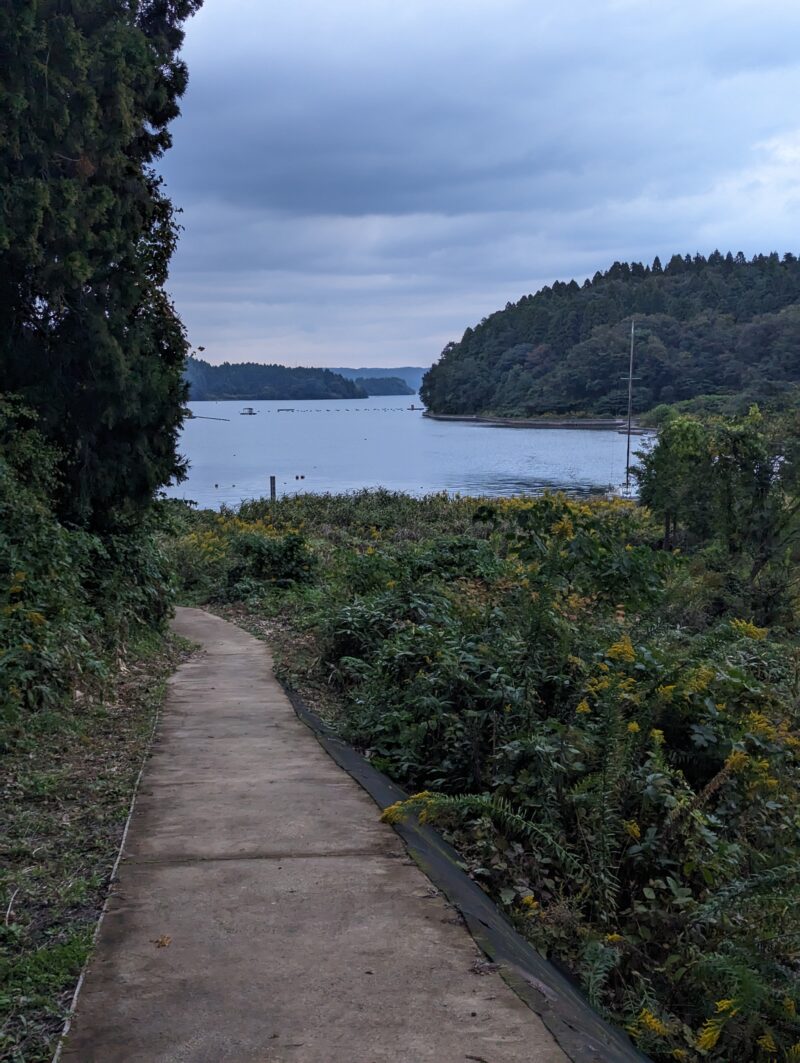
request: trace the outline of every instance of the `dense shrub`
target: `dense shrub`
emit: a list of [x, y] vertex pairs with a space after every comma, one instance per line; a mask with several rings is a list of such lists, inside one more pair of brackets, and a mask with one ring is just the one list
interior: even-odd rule
[[281, 587], [309, 581], [314, 570], [316, 560], [303, 536], [297, 528], [282, 527], [262, 518], [248, 520], [230, 511], [219, 513], [184, 514], [182, 529], [168, 541], [180, 587], [184, 596], [193, 601], [236, 601], [258, 596], [271, 586]]
[[107, 661], [119, 653], [131, 635], [141, 628], [160, 628], [168, 614], [170, 603], [168, 569], [152, 533], [153, 515], [126, 532], [103, 537], [60, 524], [51, 507], [50, 491], [55, 465], [53, 450], [47, 447], [29, 417], [11, 403], [0, 405], [0, 707], [3, 745], [15, 742], [30, 732], [32, 715], [54, 709], [65, 710], [76, 688], [103, 678]]

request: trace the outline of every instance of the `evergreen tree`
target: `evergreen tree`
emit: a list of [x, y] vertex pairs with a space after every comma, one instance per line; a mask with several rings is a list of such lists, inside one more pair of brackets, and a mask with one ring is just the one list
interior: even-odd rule
[[0, 121], [0, 390], [18, 393], [39, 415], [39, 428], [61, 453], [59, 506], [62, 517], [78, 524], [100, 526], [119, 521], [147, 504], [157, 488], [182, 471], [175, 445], [186, 395], [181, 373], [187, 350], [184, 330], [163, 288], [178, 226], [153, 164], [171, 143], [168, 128], [187, 83], [187, 70], [178, 56], [185, 22], [202, 0], [6, 0], [0, 6], [0, 63], [2, 70]]
[[582, 286], [558, 282], [499, 311], [465, 332], [459, 343], [447, 345], [441, 359], [425, 376], [421, 395], [431, 411], [450, 414], [547, 415], [624, 415], [628, 393], [623, 384], [628, 368], [631, 316], [637, 321], [635, 412], [642, 413], [660, 404], [706, 397], [726, 397], [733, 413], [754, 402], [785, 406], [795, 403], [800, 376], [800, 267], [794, 255], [759, 255], [751, 261], [714, 251], [708, 260], [699, 255], [673, 255], [665, 269], [656, 257], [651, 268], [618, 262]]

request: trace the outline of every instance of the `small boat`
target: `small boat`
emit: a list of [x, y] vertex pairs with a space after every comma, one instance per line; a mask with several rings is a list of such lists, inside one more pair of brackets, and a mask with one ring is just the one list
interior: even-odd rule
[[240, 415], [254, 416], [258, 412], [254, 408], [250, 407], [245, 407], [240, 411]]
[[[295, 408], [279, 408], [278, 407], [277, 412], [295, 412]], [[318, 412], [320, 411], [315, 411]]]
[[422, 410], [422, 407], [418, 407], [416, 406], [412, 403], [407, 409], [410, 411]]

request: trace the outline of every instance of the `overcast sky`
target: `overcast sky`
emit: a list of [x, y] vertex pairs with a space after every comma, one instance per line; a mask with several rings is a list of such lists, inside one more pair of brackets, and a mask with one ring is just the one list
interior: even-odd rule
[[618, 260], [645, 260], [687, 252], [800, 250], [800, 4], [793, 0], [567, 0], [560, 4], [521, 0], [294, 0], [209, 0], [188, 28], [185, 52], [191, 79], [163, 170], [185, 227], [169, 283], [193, 344], [205, 346], [208, 360], [276, 361], [289, 365], [429, 365], [470, 323], [556, 279], [582, 279]]

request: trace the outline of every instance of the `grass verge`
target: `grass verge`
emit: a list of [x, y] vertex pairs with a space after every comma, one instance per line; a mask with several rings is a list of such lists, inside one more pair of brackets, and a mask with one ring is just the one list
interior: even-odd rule
[[23, 741], [4, 758], [1, 794], [5, 820], [0, 865], [0, 1059], [17, 1063], [38, 1063], [52, 1058], [78, 978], [91, 949], [95, 927], [105, 901], [134, 786], [145, 757], [170, 675], [190, 651], [184, 640], [154, 636], [130, 648], [101, 694], [76, 691], [75, 702], [63, 711], [32, 715]]

